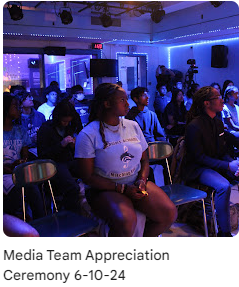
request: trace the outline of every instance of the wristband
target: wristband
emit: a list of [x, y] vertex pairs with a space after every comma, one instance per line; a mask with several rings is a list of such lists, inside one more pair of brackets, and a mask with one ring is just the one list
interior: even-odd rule
[[148, 179], [149, 178], [140, 177], [136, 180], [139, 181], [140, 180], [144, 181], [145, 185], [147, 183]]

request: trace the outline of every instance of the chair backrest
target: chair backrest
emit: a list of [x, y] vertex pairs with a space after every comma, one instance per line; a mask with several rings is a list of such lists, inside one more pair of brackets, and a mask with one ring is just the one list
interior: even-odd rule
[[14, 184], [18, 186], [23, 187], [29, 184], [41, 183], [48, 180], [53, 177], [56, 173], [57, 172], [56, 168], [56, 164], [52, 160], [44, 159], [39, 159], [41, 160], [37, 160], [29, 162], [24, 163], [17, 166], [15, 168], [12, 175]]
[[168, 158], [169, 157], [173, 154], [173, 147], [169, 142], [165, 141], [157, 141], [153, 142], [149, 142], [148, 145], [148, 151], [149, 161], [151, 162]]
[[174, 150], [171, 163], [171, 168], [170, 166], [171, 173], [173, 180], [174, 183], [183, 183], [183, 169], [186, 152], [185, 140], [185, 136], [183, 136], [179, 138], [175, 147]]
[[170, 181], [171, 185], [172, 184], [172, 180], [170, 171], [169, 166], [168, 159], [173, 153], [173, 147], [170, 142], [164, 141], [158, 141], [154, 142], [149, 142], [148, 145], [148, 153], [149, 161], [151, 164], [155, 162], [156, 161], [164, 159], [166, 160], [167, 168]]
[[47, 159], [39, 159], [41, 160], [37, 160], [29, 162], [24, 163], [19, 165], [14, 168], [12, 176], [14, 184], [22, 188], [23, 211], [24, 217], [24, 223], [26, 220], [26, 215], [24, 194], [24, 187], [30, 184], [38, 184], [43, 182], [48, 181], [48, 182], [55, 207], [57, 213], [58, 211], [50, 182], [50, 180], [56, 173], [57, 172], [56, 165], [53, 160]]

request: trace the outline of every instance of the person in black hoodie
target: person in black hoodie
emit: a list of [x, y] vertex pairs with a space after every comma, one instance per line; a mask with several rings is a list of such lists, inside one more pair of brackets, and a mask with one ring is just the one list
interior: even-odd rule
[[215, 88], [207, 86], [209, 87], [204, 87], [195, 93], [193, 103], [188, 115], [185, 137], [186, 150], [184, 179], [186, 183], [194, 182], [196, 181], [202, 184], [212, 187], [215, 191], [215, 206], [217, 213], [217, 217], [219, 228], [218, 236], [228, 237], [231, 236], [230, 229], [230, 215], [229, 204], [231, 188], [227, 178], [232, 178], [239, 175], [239, 160], [233, 160], [227, 155], [224, 126], [221, 120], [216, 117], [216, 113], [222, 111], [223, 107], [223, 101], [221, 96]]
[[63, 196], [64, 198], [63, 202], [66, 209], [77, 210], [78, 206], [79, 187], [74, 178], [74, 177], [78, 177], [77, 170], [77, 164], [74, 159], [75, 137], [82, 128], [81, 120], [73, 105], [66, 99], [58, 103], [53, 111], [53, 119], [43, 123], [38, 133], [37, 144], [38, 158], [51, 159], [55, 161], [57, 165], [57, 173], [53, 181], [57, 188]]

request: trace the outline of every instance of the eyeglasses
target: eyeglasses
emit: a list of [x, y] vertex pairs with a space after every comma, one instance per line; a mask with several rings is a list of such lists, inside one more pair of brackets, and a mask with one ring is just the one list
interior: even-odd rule
[[213, 97], [215, 98], [208, 99], [208, 101], [215, 100], [223, 99], [222, 98], [222, 96], [217, 96], [219, 97]]

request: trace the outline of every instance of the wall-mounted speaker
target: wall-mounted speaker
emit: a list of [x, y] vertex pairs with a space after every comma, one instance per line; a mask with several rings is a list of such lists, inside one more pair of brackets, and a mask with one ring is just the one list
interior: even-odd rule
[[223, 45], [216, 45], [211, 47], [211, 67], [218, 68], [226, 68], [228, 64], [228, 47]]
[[48, 55], [52, 55], [65, 56], [66, 50], [66, 49], [67, 48], [63, 47], [48, 46], [44, 48], [44, 53]]

